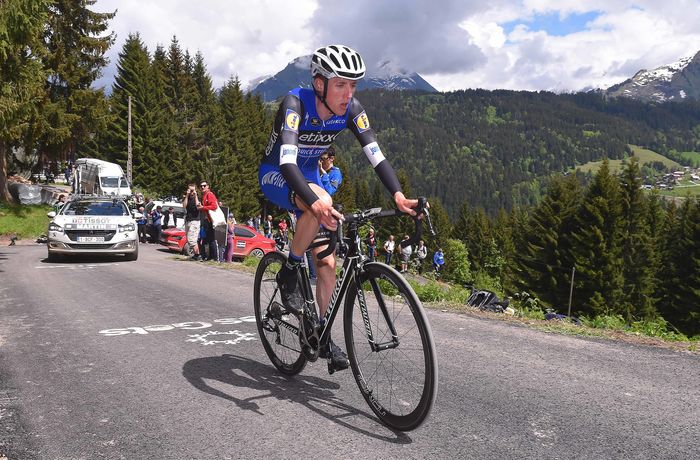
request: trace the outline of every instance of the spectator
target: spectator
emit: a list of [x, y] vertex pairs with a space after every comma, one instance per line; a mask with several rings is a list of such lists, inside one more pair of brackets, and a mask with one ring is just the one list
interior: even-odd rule
[[261, 223], [262, 223], [260, 214], [259, 214], [254, 218], [253, 225], [253, 226], [257, 232], [260, 232], [261, 228]]
[[217, 198], [210, 188], [206, 181], [203, 181], [199, 184], [203, 194], [201, 203], [197, 207], [200, 212], [204, 212], [204, 216], [203, 221], [206, 235], [205, 240], [209, 247], [209, 251], [208, 260], [219, 261], [219, 251], [216, 239], [215, 230], [210, 216], [208, 211], [215, 211], [219, 206]]
[[439, 249], [434, 253], [433, 262], [433, 266], [436, 274], [439, 275], [445, 262], [444, 259], [444, 255], [441, 248], [437, 248]]
[[191, 259], [196, 261], [201, 259], [198, 241], [200, 230], [200, 212], [197, 207], [200, 204], [196, 189], [196, 185], [193, 183], [189, 183], [182, 205], [186, 212], [185, 219], [185, 228]]
[[174, 211], [172, 207], [168, 207], [168, 209], [167, 210], [163, 212], [163, 229], [165, 229], [169, 228], [169, 224], [172, 216], [173, 226], [176, 226], [176, 218], [174, 214]]
[[340, 169], [334, 166], [335, 150], [333, 146], [329, 146], [327, 150], [322, 154], [319, 163], [319, 171], [323, 188], [332, 196], [335, 194], [343, 179], [342, 173]]
[[377, 256], [376, 243], [377, 245], [374, 228], [370, 228], [367, 236], [365, 242], [367, 249], [367, 256], [369, 261], [373, 262]]
[[236, 222], [233, 214], [229, 214], [226, 227], [227, 231], [226, 236], [226, 246], [225, 261], [231, 263], [232, 261], [234, 250], [234, 244], [235, 226]]
[[200, 213], [200, 229], [198, 237], [198, 243], [199, 253], [201, 256], [198, 260], [203, 261], [209, 258], [207, 255], [208, 249], [206, 241], [207, 237], [205, 228], [205, 224], [206, 218], [204, 217], [204, 213]]
[[147, 234], [146, 230], [147, 218], [144, 207], [140, 206], [137, 211], [141, 214], [141, 217], [136, 221], [137, 223], [138, 235], [140, 243], [147, 243]]
[[145, 202], [143, 194], [139, 192], [135, 194], [135, 203], [137, 208], [143, 206], [145, 206]]
[[388, 240], [386, 241], [384, 245], [384, 249], [386, 253], [385, 258], [385, 262], [387, 265], [391, 265], [392, 256], [395, 248], [395, 244], [394, 237], [393, 235], [390, 235]]
[[423, 263], [427, 256], [427, 248], [425, 245], [423, 240], [420, 240], [418, 246], [416, 250], [418, 265], [418, 273], [422, 275]]
[[[412, 245], [407, 244], [401, 247], [400, 251], [401, 263], [401, 272], [403, 273], [407, 272], [408, 268], [408, 263], [413, 251], [412, 250]], [[409, 236], [405, 235], [402, 241], [402, 243], [409, 240]]]
[[160, 236], [162, 229], [161, 219], [162, 219], [162, 206], [157, 206], [151, 213], [152, 225], [151, 229], [152, 233], [151, 234], [153, 243], [158, 244], [160, 240]]
[[[333, 146], [329, 146], [327, 150], [322, 154], [319, 160], [319, 173], [323, 187], [331, 197], [335, 194], [343, 179], [341, 170], [333, 165], [335, 154], [335, 150]], [[316, 267], [316, 263], [311, 250], [307, 250], [306, 254], [309, 273], [310, 280], [317, 280]]]
[[280, 235], [285, 243], [285, 245], [288, 241], [287, 238], [288, 234], [287, 230], [288, 226], [287, 222], [285, 218], [282, 218], [278, 223], [278, 228]]
[[60, 194], [57, 201], [54, 203], [53, 207], [53, 211], [58, 215], [65, 204], [66, 202], [66, 195], [64, 194]]
[[272, 217], [271, 215], [268, 215], [263, 225], [264, 227], [264, 233], [265, 237], [272, 239], [272, 230], [273, 226]]

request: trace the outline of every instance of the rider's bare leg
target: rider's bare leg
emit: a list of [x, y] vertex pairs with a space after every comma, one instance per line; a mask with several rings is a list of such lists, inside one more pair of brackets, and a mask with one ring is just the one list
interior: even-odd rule
[[[296, 204], [304, 212], [297, 218], [295, 233], [290, 247], [290, 251], [297, 256], [302, 257], [311, 243], [315, 238], [320, 228], [320, 224], [312, 212], [310, 212], [309, 207], [298, 197], [296, 197]], [[315, 184], [308, 184], [320, 200], [321, 199], [332, 205], [332, 199], [328, 193], [321, 187]]]
[[318, 253], [326, 249], [328, 245], [312, 249], [316, 266], [317, 274], [316, 293], [316, 297], [319, 308], [320, 319], [324, 317], [329, 305], [329, 301], [335, 284], [336, 274], [336, 263], [335, 254], [331, 254], [320, 260], [317, 259]]

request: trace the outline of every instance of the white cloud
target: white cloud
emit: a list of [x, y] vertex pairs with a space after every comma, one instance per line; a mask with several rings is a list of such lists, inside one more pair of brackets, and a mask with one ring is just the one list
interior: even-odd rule
[[[359, 0], [349, 3], [302, 1], [292, 3], [272, 0], [258, 2], [202, 0], [195, 1], [98, 0], [93, 9], [100, 11], [119, 10], [111, 24], [119, 36], [110, 54], [113, 66], [129, 32], [138, 32], [152, 52], [158, 43], [167, 47], [174, 34], [191, 55], [201, 50], [216, 87], [237, 74], [244, 85], [259, 76], [276, 73], [295, 57], [306, 54], [322, 44], [343, 43], [358, 49], [370, 65], [388, 58], [398, 65], [419, 72], [439, 90], [451, 90], [471, 87], [568, 91], [609, 86], [630, 77], [641, 68], [654, 68], [700, 51], [700, 2], [696, 0], [586, 0], [494, 0], [490, 2], [475, 0], [449, 0], [437, 3], [425, 0]], [[573, 34], [557, 35], [536, 29], [540, 15], [554, 15], [562, 18], [594, 12], [598, 15]], [[503, 24], [523, 23], [510, 30], [504, 30]]]

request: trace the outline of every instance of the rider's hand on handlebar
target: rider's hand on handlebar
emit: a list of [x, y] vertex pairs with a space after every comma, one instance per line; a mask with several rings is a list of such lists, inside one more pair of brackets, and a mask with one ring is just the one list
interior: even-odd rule
[[337, 224], [338, 220], [342, 220], [343, 216], [329, 204], [321, 199], [317, 199], [311, 206], [311, 210], [318, 220], [320, 224], [324, 226], [327, 229], [333, 231], [337, 229]]
[[[416, 216], [416, 211], [414, 210], [418, 205], [418, 199], [410, 199], [406, 198], [402, 192], [396, 192], [394, 195], [395, 204], [399, 210], [412, 216]], [[426, 208], [430, 206], [426, 203]]]

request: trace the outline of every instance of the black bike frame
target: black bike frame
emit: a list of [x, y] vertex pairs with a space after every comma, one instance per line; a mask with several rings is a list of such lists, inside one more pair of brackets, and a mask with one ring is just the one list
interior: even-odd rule
[[[362, 253], [359, 235], [356, 228], [351, 227], [348, 236], [353, 243], [349, 247], [347, 256], [344, 260], [339, 276], [337, 276], [335, 286], [331, 296], [325, 318], [325, 323], [319, 338], [319, 344], [326, 344], [330, 336], [332, 326], [352, 280], [359, 280], [365, 265], [365, 257]], [[371, 279], [370, 283], [378, 303], [379, 307], [392, 335], [391, 341], [379, 344], [375, 342], [363, 290], [357, 281], [359, 305], [366, 331], [368, 341], [371, 348], [374, 352], [398, 347], [399, 343], [398, 337], [379, 287], [375, 279]], [[315, 302], [311, 285], [306, 267], [306, 259], [304, 257], [302, 275], [303, 294], [309, 308], [315, 308]], [[380, 262], [369, 262], [374, 265]]]

